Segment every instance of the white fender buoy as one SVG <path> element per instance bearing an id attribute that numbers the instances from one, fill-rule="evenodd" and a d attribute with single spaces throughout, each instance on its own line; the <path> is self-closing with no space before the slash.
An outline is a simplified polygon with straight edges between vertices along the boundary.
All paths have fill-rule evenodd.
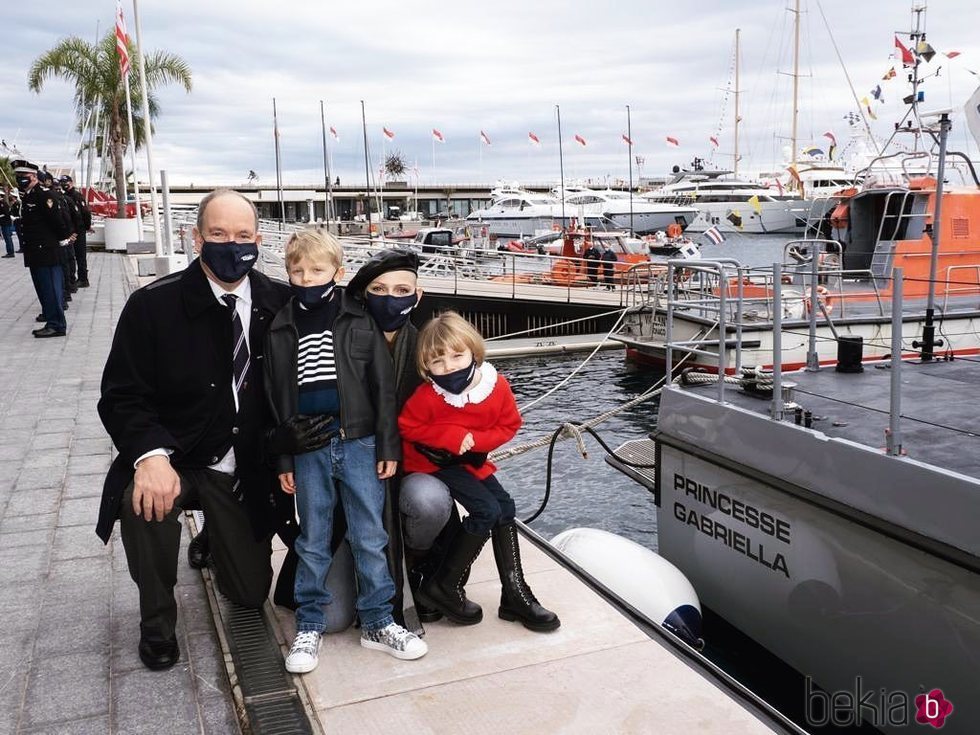
<path id="1" fill-rule="evenodd" d="M 698 597 L 692 585 L 678 568 L 651 550 L 626 538 L 603 530 L 590 528 L 575 528 L 561 532 L 549 541 L 552 545 L 613 592 L 649 618 L 677 635 L 693 646 L 701 647 L 702 616 Z"/>

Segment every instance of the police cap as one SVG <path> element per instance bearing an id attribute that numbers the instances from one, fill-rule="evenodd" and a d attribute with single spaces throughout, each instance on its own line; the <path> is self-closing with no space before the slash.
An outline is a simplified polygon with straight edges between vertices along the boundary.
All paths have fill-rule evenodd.
<path id="1" fill-rule="evenodd" d="M 38 165 L 22 159 L 18 159 L 10 162 L 10 164 L 14 171 L 14 173 L 32 173 L 36 175 L 39 169 Z"/>

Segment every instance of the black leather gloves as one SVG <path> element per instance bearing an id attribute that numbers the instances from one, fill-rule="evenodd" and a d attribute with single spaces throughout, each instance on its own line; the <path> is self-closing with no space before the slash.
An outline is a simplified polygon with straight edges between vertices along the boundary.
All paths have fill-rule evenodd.
<path id="1" fill-rule="evenodd" d="M 275 455 L 294 455 L 306 453 L 326 446 L 334 436 L 338 433 L 338 429 L 327 429 L 334 419 L 330 416 L 316 416 L 296 415 L 285 421 L 266 433 L 266 448 L 269 453 Z"/>
<path id="2" fill-rule="evenodd" d="M 413 444 L 417 450 L 430 461 L 434 464 L 440 467 L 448 467 L 460 464 L 468 464 L 476 468 L 481 467 L 486 461 L 487 457 L 487 453 L 468 451 L 460 455 L 444 449 L 432 447 L 416 442 Z"/>

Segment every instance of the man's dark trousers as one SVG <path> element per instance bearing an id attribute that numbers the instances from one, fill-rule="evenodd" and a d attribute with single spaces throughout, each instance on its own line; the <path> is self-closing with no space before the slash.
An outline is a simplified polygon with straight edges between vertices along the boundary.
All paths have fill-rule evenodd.
<path id="1" fill-rule="evenodd" d="M 141 632 L 144 638 L 155 641 L 166 641 L 174 637 L 178 608 L 174 597 L 181 530 L 180 515 L 184 508 L 199 508 L 206 513 L 210 547 L 219 590 L 231 601 L 252 608 L 260 607 L 268 595 L 272 578 L 270 539 L 256 541 L 244 507 L 233 492 L 233 478 L 227 474 L 208 469 L 180 470 L 181 490 L 172 510 L 163 521 L 146 521 L 132 511 L 133 483 L 126 488 L 120 513 L 121 534 L 131 577 L 139 588 L 141 616 Z"/>
<path id="2" fill-rule="evenodd" d="M 77 270 L 77 281 L 88 281 L 87 256 L 86 248 L 87 244 L 87 234 L 85 229 L 77 233 L 77 237 L 73 244 L 74 253 Z"/>
<path id="3" fill-rule="evenodd" d="M 62 332 L 66 331 L 66 320 L 64 312 L 64 272 L 61 264 L 57 265 L 32 267 L 30 271 L 41 305 L 42 313 L 46 320 L 46 328 Z"/>

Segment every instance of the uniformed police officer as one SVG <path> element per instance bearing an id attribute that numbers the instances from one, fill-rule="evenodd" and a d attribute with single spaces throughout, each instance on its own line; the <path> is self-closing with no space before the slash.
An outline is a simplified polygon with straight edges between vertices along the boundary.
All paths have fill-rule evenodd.
<path id="1" fill-rule="evenodd" d="M 29 268 L 40 301 L 45 322 L 43 327 L 32 332 L 36 338 L 44 338 L 66 336 L 66 323 L 63 305 L 64 294 L 63 289 L 62 248 L 68 244 L 73 233 L 54 196 L 40 187 L 38 177 L 38 165 L 24 160 L 15 160 L 12 164 L 22 199 L 22 218 L 21 227 L 25 266 Z"/>
<path id="2" fill-rule="evenodd" d="M 61 249 L 61 262 L 63 277 L 64 309 L 69 309 L 68 304 L 72 299 L 71 293 L 77 292 L 77 287 L 73 287 L 75 263 L 72 243 L 76 237 L 75 231 L 81 222 L 81 216 L 74 211 L 74 203 L 69 201 L 64 194 L 59 181 L 55 179 L 51 173 L 43 169 L 38 175 L 40 186 L 54 198 L 56 210 L 65 221 L 71 232 L 70 242 Z"/>
<path id="3" fill-rule="evenodd" d="M 88 278 L 86 245 L 87 247 L 87 234 L 92 228 L 92 218 L 91 211 L 84 196 L 74 185 L 72 177 L 64 174 L 60 179 L 66 199 L 72 204 L 80 219 L 75 230 L 76 238 L 73 244 L 74 253 L 77 270 L 77 280 L 73 283 L 80 288 L 88 288 L 90 284 Z"/>

